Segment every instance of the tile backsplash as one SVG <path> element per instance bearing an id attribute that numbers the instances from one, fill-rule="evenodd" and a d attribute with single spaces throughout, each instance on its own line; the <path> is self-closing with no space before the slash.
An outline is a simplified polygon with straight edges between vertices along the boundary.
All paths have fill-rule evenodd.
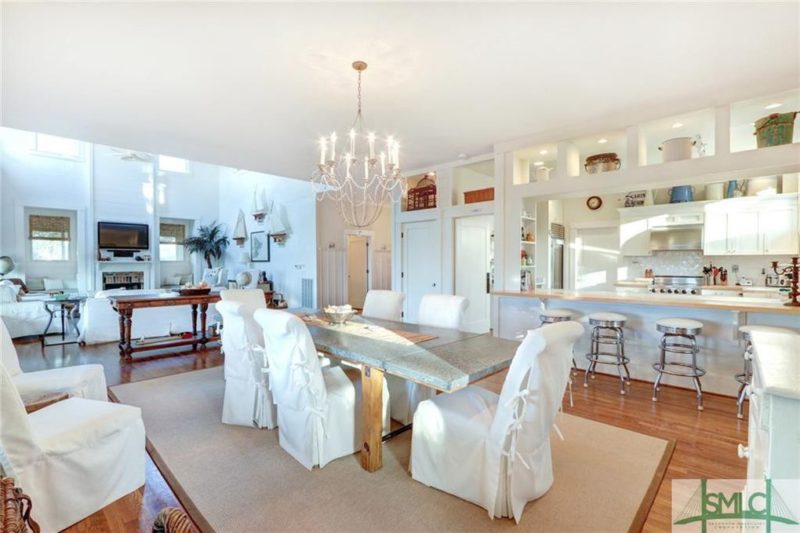
<path id="1" fill-rule="evenodd" d="M 651 268 L 656 275 L 702 275 L 702 267 L 710 264 L 727 269 L 729 273 L 729 284 L 735 284 L 737 280 L 733 272 L 733 265 L 739 265 L 739 277 L 745 277 L 753 281 L 754 286 L 765 286 L 765 274 L 761 274 L 764 268 L 767 274 L 771 273 L 771 261 L 776 260 L 782 263 L 790 262 L 791 256 L 704 256 L 701 252 L 681 251 L 668 251 L 666 252 L 656 252 L 650 256 L 625 257 L 621 258 L 621 265 L 627 273 L 627 278 L 631 279 L 644 276 L 645 269 Z"/>

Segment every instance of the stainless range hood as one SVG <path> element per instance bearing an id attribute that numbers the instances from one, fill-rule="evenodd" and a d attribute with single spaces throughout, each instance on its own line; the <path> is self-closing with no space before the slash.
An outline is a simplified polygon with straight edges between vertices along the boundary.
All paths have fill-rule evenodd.
<path id="1" fill-rule="evenodd" d="M 695 225 L 671 226 L 651 229 L 650 236 L 650 251 L 702 251 L 703 226 L 699 224 Z"/>

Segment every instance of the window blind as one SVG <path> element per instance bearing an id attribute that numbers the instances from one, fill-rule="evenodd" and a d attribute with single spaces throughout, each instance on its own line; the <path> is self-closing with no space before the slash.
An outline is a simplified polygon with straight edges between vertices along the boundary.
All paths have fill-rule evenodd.
<path id="1" fill-rule="evenodd" d="M 159 242 L 163 244 L 176 244 L 183 245 L 185 240 L 186 226 L 182 224 L 160 223 L 159 235 L 160 234 Z"/>
<path id="2" fill-rule="evenodd" d="M 35 240 L 70 241 L 70 221 L 69 217 L 48 215 L 29 215 L 29 239 Z"/>

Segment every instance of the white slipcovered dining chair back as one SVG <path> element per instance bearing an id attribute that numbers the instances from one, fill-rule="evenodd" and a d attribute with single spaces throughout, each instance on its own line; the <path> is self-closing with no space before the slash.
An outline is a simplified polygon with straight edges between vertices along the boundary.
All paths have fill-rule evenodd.
<path id="1" fill-rule="evenodd" d="M 32 430 L 25 407 L 8 370 L 4 364 L 0 362 L 0 466 L 8 477 L 14 477 L 14 466 L 23 467 L 33 462 L 40 451 L 34 439 Z"/>
<path id="2" fill-rule="evenodd" d="M 0 361 L 6 368 L 11 377 L 17 376 L 22 373 L 21 367 L 20 367 L 17 353 L 10 334 L 2 319 L 0 317 Z"/>
<path id="3" fill-rule="evenodd" d="M 362 313 L 364 317 L 395 321 L 402 321 L 402 308 L 405 297 L 404 293 L 388 290 L 369 290 L 366 296 Z"/>
<path id="4" fill-rule="evenodd" d="M 261 328 L 253 317 L 255 310 L 266 308 L 263 291 L 256 289 L 247 290 L 221 290 L 222 301 L 217 304 L 216 309 L 223 317 L 223 326 L 221 335 L 223 349 L 225 356 L 224 371 L 226 383 L 222 417 L 223 423 L 270 428 L 276 427 L 277 415 L 272 396 L 269 390 L 268 361 L 263 347 L 264 339 Z"/>
<path id="5" fill-rule="evenodd" d="M 567 385 L 572 362 L 572 347 L 584 330 L 578 322 L 569 321 L 549 325 L 530 331 L 516 352 L 499 397 L 497 409 L 489 433 L 486 480 L 497 480 L 497 487 L 489 487 L 488 496 L 496 498 L 494 506 L 496 516 L 514 516 L 518 523 L 526 502 L 538 498 L 549 489 L 553 481 L 550 447 L 550 433 Z"/>
<path id="6" fill-rule="evenodd" d="M 263 330 L 265 346 L 270 366 L 270 381 L 273 397 L 279 409 L 283 406 L 296 410 L 323 410 L 326 400 L 326 389 L 322 374 L 322 369 L 313 340 L 307 328 L 300 318 L 285 311 L 265 309 L 257 312 L 254 317 Z"/>
<path id="7" fill-rule="evenodd" d="M 434 294 L 425 294 L 420 301 L 417 323 L 421 325 L 444 328 L 455 329 L 461 329 L 465 311 L 470 303 L 465 297 L 452 295 Z"/>

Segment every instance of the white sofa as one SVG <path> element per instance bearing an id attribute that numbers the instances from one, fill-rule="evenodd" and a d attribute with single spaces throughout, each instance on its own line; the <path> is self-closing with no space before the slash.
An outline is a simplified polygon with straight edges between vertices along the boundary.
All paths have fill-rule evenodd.
<path id="1" fill-rule="evenodd" d="M 154 290 L 136 290 L 114 289 L 96 293 L 94 297 L 86 300 L 82 306 L 79 327 L 80 332 L 79 341 L 88 344 L 96 344 L 108 342 L 119 342 L 119 315 L 112 307 L 108 297 L 115 295 L 135 296 L 140 295 L 152 295 L 170 291 Z M 191 306 L 169 306 L 139 309 L 134 310 L 132 322 L 132 338 L 167 336 L 171 333 L 187 332 L 192 330 L 192 321 Z M 207 326 L 219 320 L 213 303 L 207 310 Z M 200 328 L 200 317 L 198 311 L 197 327 Z"/>
<path id="2" fill-rule="evenodd" d="M 41 335 L 47 325 L 50 316 L 41 301 L 17 301 L 19 287 L 14 285 L 9 281 L 0 281 L 0 316 L 5 324 L 11 337 L 16 338 L 34 335 Z M 60 321 L 54 319 L 49 332 L 61 332 Z"/>

